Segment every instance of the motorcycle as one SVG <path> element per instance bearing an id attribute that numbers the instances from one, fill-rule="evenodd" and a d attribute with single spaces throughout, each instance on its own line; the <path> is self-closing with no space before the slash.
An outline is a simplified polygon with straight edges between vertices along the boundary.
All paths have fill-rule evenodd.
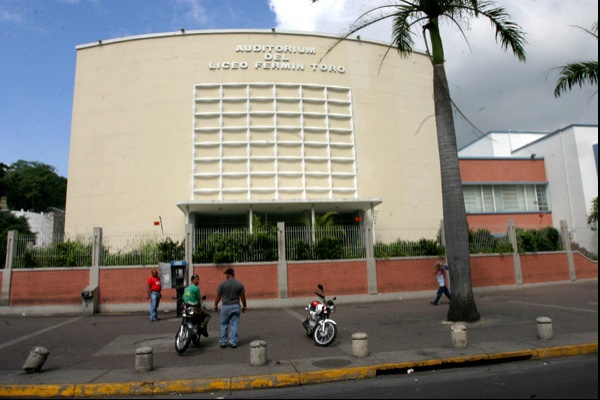
<path id="1" fill-rule="evenodd" d="M 331 314 L 335 312 L 335 308 L 334 301 L 336 297 L 330 300 L 326 300 L 323 287 L 320 283 L 318 287 L 321 293 L 317 292 L 314 293 L 323 301 L 321 302 L 316 300 L 310 303 L 305 309 L 309 314 L 306 319 L 302 322 L 308 337 L 312 336 L 315 342 L 319 346 L 328 346 L 334 341 L 337 335 L 337 325 L 335 321 L 330 318 Z"/>
<path id="2" fill-rule="evenodd" d="M 200 325 L 204 319 L 201 313 L 201 309 L 208 311 L 203 304 L 194 305 L 192 304 L 182 304 L 182 321 L 178 331 L 175 337 L 175 350 L 180 354 L 184 353 L 192 342 L 196 345 L 200 344 L 201 330 Z M 202 300 L 206 300 L 206 296 L 202 296 Z"/>

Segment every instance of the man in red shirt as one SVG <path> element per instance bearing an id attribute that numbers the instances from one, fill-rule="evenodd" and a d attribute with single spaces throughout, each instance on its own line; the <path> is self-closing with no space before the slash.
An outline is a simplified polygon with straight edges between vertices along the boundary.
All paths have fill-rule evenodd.
<path id="1" fill-rule="evenodd" d="M 150 299 L 150 321 L 155 322 L 159 320 L 158 315 L 158 309 L 160 301 L 161 295 L 161 282 L 159 273 L 157 268 L 153 267 L 151 273 L 151 277 L 147 280 L 148 286 L 148 299 Z"/>

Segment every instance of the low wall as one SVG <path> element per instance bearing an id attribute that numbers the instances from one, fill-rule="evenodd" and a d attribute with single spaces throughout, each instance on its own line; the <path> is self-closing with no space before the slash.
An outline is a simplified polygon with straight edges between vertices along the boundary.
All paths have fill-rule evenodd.
<path id="1" fill-rule="evenodd" d="M 43 269 L 25 269 L 1 270 L 0 284 L 9 291 L 8 307 L 41 306 L 77 306 L 82 304 L 81 290 L 89 284 L 90 268 L 47 268 Z M 307 261 L 287 263 L 287 292 L 289 298 L 313 297 L 318 283 L 325 285 L 328 294 L 339 296 L 368 294 L 367 260 L 342 260 L 325 262 Z M 98 303 L 100 312 L 145 310 L 149 303 L 147 299 L 147 281 L 152 266 L 130 266 L 126 267 L 101 267 L 99 273 Z M 223 272 L 229 267 L 235 268 L 237 278 L 245 284 L 248 301 L 278 299 L 278 263 L 251 263 L 230 265 L 196 264 L 193 271 L 201 276 L 200 287 L 202 294 L 207 294 L 209 305 L 215 299 L 217 285 L 225 279 Z M 439 258 L 427 257 L 376 260 L 377 294 L 429 291 L 434 292 L 437 288 L 433 265 Z M 524 284 L 566 281 L 571 280 L 567 252 L 531 253 L 519 255 Z M 512 255 L 473 255 L 471 259 L 472 288 L 517 285 L 514 259 Z M 576 279 L 598 278 L 598 262 L 573 253 Z M 174 303 L 176 295 L 175 289 L 164 288 L 161 304 Z M 9 289 L 5 287 L 4 274 L 12 272 Z"/>

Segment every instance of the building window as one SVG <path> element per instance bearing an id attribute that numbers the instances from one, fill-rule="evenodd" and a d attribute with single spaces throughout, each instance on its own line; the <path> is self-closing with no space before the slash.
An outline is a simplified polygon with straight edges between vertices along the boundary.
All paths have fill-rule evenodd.
<path id="1" fill-rule="evenodd" d="M 518 212 L 530 212 L 549 211 L 549 207 L 546 184 L 522 184 L 518 185 L 467 185 L 463 186 L 465 206 L 467 213 L 495 213 Z"/>
<path id="2" fill-rule="evenodd" d="M 195 84 L 193 145 L 194 175 L 192 182 L 193 199 L 201 201 L 248 200 L 277 200 L 358 198 L 352 94 L 348 87 L 285 83 L 229 83 L 225 84 Z"/>

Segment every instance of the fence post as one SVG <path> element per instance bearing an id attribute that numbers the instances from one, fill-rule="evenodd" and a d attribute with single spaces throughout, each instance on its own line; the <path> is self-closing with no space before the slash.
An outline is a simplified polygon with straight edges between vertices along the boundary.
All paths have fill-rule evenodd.
<path id="1" fill-rule="evenodd" d="M 443 219 L 441 220 L 440 221 L 440 236 L 441 244 L 444 248 L 446 247 L 445 234 L 444 223 Z"/>
<path id="2" fill-rule="evenodd" d="M 280 299 L 288 299 L 288 284 L 286 251 L 285 222 L 278 222 L 277 227 L 278 258 L 277 270 L 278 268 L 278 295 Z"/>
<path id="3" fill-rule="evenodd" d="M 8 231 L 6 247 L 5 269 L 2 272 L 2 284 L 0 302 L 0 306 L 9 306 L 10 300 L 10 293 L 12 277 L 12 269 L 16 252 L 16 248 L 18 235 L 18 231 L 12 230 Z"/>
<path id="4" fill-rule="evenodd" d="M 187 264 L 187 275 L 185 279 L 187 285 L 191 285 L 191 277 L 194 273 L 193 258 L 193 251 L 195 240 L 194 242 L 193 229 L 193 224 L 185 224 L 185 253 L 184 257 Z"/>
<path id="5" fill-rule="evenodd" d="M 101 227 L 95 227 L 93 231 L 92 257 L 92 266 L 90 270 L 90 274 L 89 285 L 95 286 L 99 286 L 99 268 L 101 261 L 102 237 L 103 232 Z"/>
<path id="6" fill-rule="evenodd" d="M 566 251 L 568 262 L 570 277 L 571 280 L 574 281 L 576 280 L 576 275 L 574 263 L 573 252 L 571 247 L 570 238 L 569 232 L 566 220 L 561 220 L 560 222 L 561 236 L 563 241 L 563 245 Z"/>
<path id="7" fill-rule="evenodd" d="M 368 288 L 369 294 L 378 294 L 377 278 L 377 274 L 376 261 L 374 257 L 374 246 L 372 233 L 373 231 L 373 221 L 369 221 L 369 223 L 365 224 L 365 234 L 366 256 L 367 270 Z"/>
<path id="8" fill-rule="evenodd" d="M 520 255 L 518 251 L 518 245 L 516 233 L 516 228 L 514 220 L 508 220 L 508 237 L 511 244 L 513 248 L 513 263 L 514 267 L 516 284 L 521 286 L 523 283 L 522 268 L 521 264 Z"/>
<path id="9" fill-rule="evenodd" d="M 98 312 L 99 298 L 99 268 L 101 263 L 102 243 L 102 228 L 96 226 L 93 230 L 92 257 L 92 265 L 90 268 L 88 285 L 81 292 L 83 308 L 83 312 L 89 314 L 94 314 Z"/>

